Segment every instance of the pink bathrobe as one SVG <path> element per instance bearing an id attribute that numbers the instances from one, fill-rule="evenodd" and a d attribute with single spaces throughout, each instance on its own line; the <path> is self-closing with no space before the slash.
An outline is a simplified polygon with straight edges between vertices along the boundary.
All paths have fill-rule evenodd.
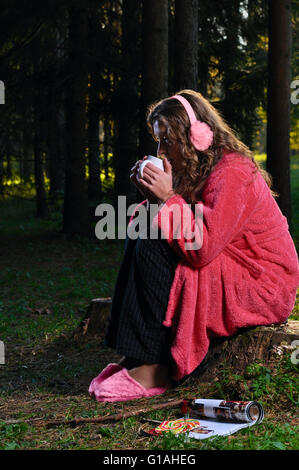
<path id="1" fill-rule="evenodd" d="M 176 195 L 167 200 L 153 220 L 153 226 L 160 228 L 170 246 L 180 257 L 171 289 L 164 324 L 174 330 L 171 351 L 176 367 L 173 379 L 178 380 L 192 372 L 203 360 L 209 348 L 210 338 L 231 336 L 244 327 L 284 322 L 290 314 L 295 303 L 296 291 L 299 281 L 298 258 L 293 241 L 288 230 L 287 220 L 282 214 L 265 181 L 252 162 L 241 154 L 225 152 L 222 158 L 208 178 L 205 184 L 200 204 L 203 210 L 202 227 L 197 221 L 193 212 L 181 196 Z M 190 235 L 193 231 L 197 240 L 201 240 L 202 246 L 198 249 L 186 250 L 186 241 L 191 241 Z M 185 204 L 183 222 L 178 225 L 178 218 L 174 217 L 169 209 L 174 204 L 182 210 Z"/>

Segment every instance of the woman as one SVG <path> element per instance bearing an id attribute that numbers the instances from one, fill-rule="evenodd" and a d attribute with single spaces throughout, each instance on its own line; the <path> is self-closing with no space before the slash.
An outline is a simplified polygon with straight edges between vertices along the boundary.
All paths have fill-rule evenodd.
<path id="1" fill-rule="evenodd" d="M 115 289 L 110 320 L 105 343 L 124 356 L 119 364 L 109 364 L 90 384 L 89 392 L 99 401 L 120 401 L 161 394 L 171 387 L 173 383 L 192 373 L 206 356 L 211 337 L 230 336 L 236 333 L 240 328 L 284 322 L 292 311 L 299 279 L 298 260 L 286 219 L 282 214 L 271 190 L 271 178 L 255 161 L 251 152 L 235 135 L 212 105 L 199 93 L 189 90 L 184 90 L 149 107 L 147 121 L 151 132 L 158 144 L 157 156 L 163 156 L 164 172 L 148 162 L 144 169 L 142 178 L 137 176 L 141 160 L 132 168 L 131 180 L 147 199 L 143 202 L 149 211 L 151 203 L 160 203 L 159 210 L 149 226 L 159 229 L 159 239 L 139 238 L 135 241 L 127 238 L 124 258 Z M 184 218 L 174 216 L 173 208 Z M 198 245 L 185 244 L 192 239 Z"/>

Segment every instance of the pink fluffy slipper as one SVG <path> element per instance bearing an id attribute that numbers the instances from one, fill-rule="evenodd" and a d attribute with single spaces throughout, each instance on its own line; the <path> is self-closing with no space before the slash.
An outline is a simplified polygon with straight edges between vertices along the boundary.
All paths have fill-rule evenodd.
<path id="1" fill-rule="evenodd" d="M 89 393 L 90 395 L 94 395 L 98 387 L 102 382 L 110 377 L 114 374 L 120 371 L 123 367 L 116 363 L 111 363 L 106 366 L 99 375 L 92 380 L 89 387 Z"/>
<path id="2" fill-rule="evenodd" d="M 94 394 L 97 401 L 102 402 L 114 402 L 131 400 L 145 397 L 149 397 L 161 394 L 168 390 L 171 386 L 146 389 L 129 375 L 127 369 L 124 368 L 107 379 L 95 388 Z"/>

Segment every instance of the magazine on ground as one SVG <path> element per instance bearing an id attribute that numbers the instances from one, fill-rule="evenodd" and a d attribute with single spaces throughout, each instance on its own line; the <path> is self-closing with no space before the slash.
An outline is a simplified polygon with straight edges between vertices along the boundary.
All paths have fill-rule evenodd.
<path id="1" fill-rule="evenodd" d="M 154 428 L 147 430 L 143 429 L 143 434 L 154 436 L 158 436 L 165 432 L 171 432 L 175 434 L 188 433 L 188 436 L 197 439 L 205 439 L 210 437 L 230 435 L 242 429 L 261 422 L 264 417 L 264 410 L 260 403 L 253 401 L 231 401 L 218 399 L 193 399 L 191 400 L 184 400 L 181 409 L 184 417 L 177 419 L 164 421 Z"/>

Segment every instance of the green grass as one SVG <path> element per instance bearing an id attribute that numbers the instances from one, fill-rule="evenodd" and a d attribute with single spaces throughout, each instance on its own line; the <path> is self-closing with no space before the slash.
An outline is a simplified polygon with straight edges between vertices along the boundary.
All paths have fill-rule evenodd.
<path id="1" fill-rule="evenodd" d="M 124 242 L 116 240 L 90 240 L 79 237 L 72 241 L 68 240 L 60 233 L 61 217 L 55 213 L 49 220 L 40 220 L 34 217 L 34 202 L 30 200 L 21 200 L 1 201 L 0 207 L 2 215 L 0 226 L 2 252 L 0 285 L 1 293 L 0 308 L 2 319 L 0 326 L 0 338 L 31 342 L 35 338 L 41 338 L 47 331 L 56 336 L 66 328 L 74 326 L 78 321 L 78 313 L 82 315 L 91 298 L 111 295 L 122 255 Z M 49 309 L 49 315 L 33 313 L 38 309 Z"/>
<path id="2" fill-rule="evenodd" d="M 250 365 L 244 374 L 224 368 L 212 383 L 200 384 L 193 378 L 161 397 L 122 404 L 99 404 L 89 398 L 87 391 L 90 381 L 107 363 L 116 360 L 117 356 L 103 345 L 103 335 L 88 341 L 74 342 L 70 335 L 82 318 L 91 299 L 97 297 L 107 297 L 112 295 L 124 248 L 124 240 L 92 240 L 79 237 L 69 240 L 59 231 L 63 221 L 61 212 L 53 212 L 45 222 L 35 217 L 35 204 L 27 190 L 19 188 L 22 197 L 12 197 L 14 193 L 11 187 L 9 196 L 0 202 L 0 259 L 1 265 L 0 288 L 0 339 L 5 342 L 6 364 L 0 367 L 0 449 L 166 449 L 298 449 L 298 420 L 294 417 L 298 404 L 298 367 L 291 363 L 289 350 L 285 349 L 283 355 L 275 357 L 271 364 L 259 362 Z M 233 399 L 257 399 L 265 407 L 265 420 L 260 424 L 227 437 L 198 441 L 167 435 L 157 438 L 147 438 L 140 435 L 141 415 L 111 424 L 86 424 L 75 427 L 63 426 L 47 429 L 44 420 L 67 417 L 95 417 L 141 407 L 150 407 L 150 404 L 184 397 L 197 397 Z M 298 210 L 299 206 L 299 158 L 292 160 L 291 173 L 294 240 L 299 240 Z M 179 410 L 168 409 L 148 412 L 145 416 L 150 419 L 162 420 L 181 416 Z M 43 420 L 26 423 L 26 419 L 39 417 Z M 3 424 L 10 419 L 22 420 L 15 424 Z M 299 319 L 298 311 L 296 306 L 291 317 Z"/>

